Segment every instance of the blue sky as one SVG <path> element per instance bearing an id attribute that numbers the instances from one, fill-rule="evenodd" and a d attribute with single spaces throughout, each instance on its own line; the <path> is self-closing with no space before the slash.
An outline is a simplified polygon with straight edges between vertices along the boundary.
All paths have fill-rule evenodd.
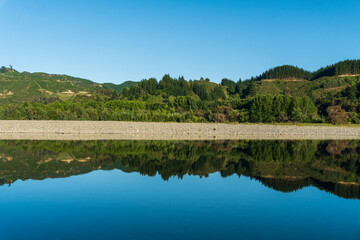
<path id="1" fill-rule="evenodd" d="M 224 77 L 235 80 L 249 78 L 277 65 L 288 64 L 296 65 L 311 70 L 342 60 L 360 58 L 360 27 L 359 23 L 360 1 L 356 0 L 313 0 L 309 1 L 275 0 L 270 1 L 260 0 L 243 1 L 221 0 L 153 0 L 149 1 L 141 0 L 124 1 L 118 0 L 30 0 L 0 0 L 0 65 L 12 65 L 20 71 L 62 73 L 90 79 L 99 82 L 109 82 L 120 83 L 127 80 L 136 81 L 151 77 L 161 78 L 166 72 L 174 76 L 184 75 L 186 79 L 197 79 L 208 76 L 212 81 L 218 82 Z"/>

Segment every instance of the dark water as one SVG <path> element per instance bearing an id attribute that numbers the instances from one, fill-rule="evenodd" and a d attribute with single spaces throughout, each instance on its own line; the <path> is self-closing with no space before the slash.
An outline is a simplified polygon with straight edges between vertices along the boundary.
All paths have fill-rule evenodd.
<path id="1" fill-rule="evenodd" d="M 46 141 L 0 141 L 0 231 L 0 239 L 231 239 L 360 239 L 360 141 L 157 141 L 90 141 L 86 142 Z"/>

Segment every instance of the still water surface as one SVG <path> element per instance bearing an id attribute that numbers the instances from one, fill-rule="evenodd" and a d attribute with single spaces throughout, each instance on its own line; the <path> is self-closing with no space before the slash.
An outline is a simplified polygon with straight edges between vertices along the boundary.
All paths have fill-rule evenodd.
<path id="1" fill-rule="evenodd" d="M 77 142 L 45 141 L 0 141 L 0 239 L 191 239 L 360 239 L 360 141 L 355 141 L 179 141 L 99 141 Z"/>

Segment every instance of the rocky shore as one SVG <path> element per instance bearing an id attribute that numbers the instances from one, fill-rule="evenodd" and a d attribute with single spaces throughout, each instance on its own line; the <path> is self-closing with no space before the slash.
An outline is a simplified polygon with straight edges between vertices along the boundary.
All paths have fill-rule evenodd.
<path id="1" fill-rule="evenodd" d="M 318 126 L 273 125 L 257 124 L 223 124 L 201 123 L 159 123 L 137 122 L 118 122 L 68 121 L 0 121 L 0 139 L 53 140 L 95 140 L 108 139 L 131 140 L 203 140 L 226 139 L 313 139 L 360 139 L 360 128 L 356 127 Z"/>

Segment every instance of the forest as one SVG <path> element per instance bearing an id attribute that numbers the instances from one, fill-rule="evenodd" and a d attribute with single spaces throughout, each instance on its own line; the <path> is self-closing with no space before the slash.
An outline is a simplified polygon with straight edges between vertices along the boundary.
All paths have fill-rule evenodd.
<path id="1" fill-rule="evenodd" d="M 138 83 L 127 82 L 125 86 L 96 84 L 96 86 L 88 80 L 74 79 L 80 87 L 86 84 L 86 94 L 74 94 L 73 97 L 64 99 L 55 95 L 41 96 L 34 96 L 33 100 L 15 104 L 0 104 L 0 119 L 7 120 L 84 120 L 107 121 L 139 121 L 172 122 L 261 123 L 326 123 L 339 124 L 360 123 L 360 60 L 347 60 L 321 69 L 315 72 L 311 72 L 295 67 L 287 65 L 268 70 L 258 77 L 245 80 L 234 81 L 226 78 L 222 79 L 220 84 L 212 82 L 207 78 L 201 78 L 197 80 L 187 80 L 182 76 L 174 78 L 167 74 L 159 81 L 155 78 L 145 79 Z M 12 74 L 12 68 L 2 68 L 3 74 Z M 40 77 L 46 81 L 46 74 L 36 74 Z M 0 94 L 0 98 L 6 98 L 8 93 Z M 68 77 L 60 76 L 64 79 L 57 82 L 64 82 Z"/>
<path id="2" fill-rule="evenodd" d="M 119 95 L 110 90 L 99 91 L 90 97 L 80 96 L 70 101 L 58 101 L 58 99 L 43 99 L 39 102 L 26 103 L 15 105 L 5 105 L 0 108 L 0 118 L 10 120 L 65 120 L 126 121 L 183 122 L 286 122 L 290 121 L 299 122 L 312 122 L 318 119 L 316 107 L 310 97 L 297 97 L 281 95 L 272 96 L 266 95 L 261 95 L 250 98 L 242 99 L 238 97 L 229 97 L 225 100 L 225 94 L 220 86 L 216 86 L 212 89 L 203 88 L 201 83 L 193 83 L 194 89 L 189 90 L 194 95 L 184 95 L 180 93 L 175 96 L 169 92 L 176 91 L 174 86 L 170 84 L 170 88 L 162 89 L 155 88 L 156 95 L 151 95 L 151 89 L 142 88 L 143 84 L 147 86 L 153 81 L 145 80 L 136 87 L 125 90 L 123 95 Z M 181 88 L 181 92 L 187 91 L 187 88 Z M 131 91 L 139 94 L 129 94 Z M 162 86 L 160 81 L 158 88 Z M 199 95 L 193 93 L 198 91 Z"/>
<path id="3" fill-rule="evenodd" d="M 327 77 L 343 75 L 356 75 L 360 74 L 360 60 L 346 60 L 323 68 L 321 68 L 315 72 L 311 72 L 298 67 L 289 65 L 285 65 L 273 68 L 264 72 L 264 73 L 259 76 L 255 78 L 255 80 L 272 79 L 289 79 L 293 78 L 298 79 L 314 80 L 318 79 L 322 77 Z"/>

